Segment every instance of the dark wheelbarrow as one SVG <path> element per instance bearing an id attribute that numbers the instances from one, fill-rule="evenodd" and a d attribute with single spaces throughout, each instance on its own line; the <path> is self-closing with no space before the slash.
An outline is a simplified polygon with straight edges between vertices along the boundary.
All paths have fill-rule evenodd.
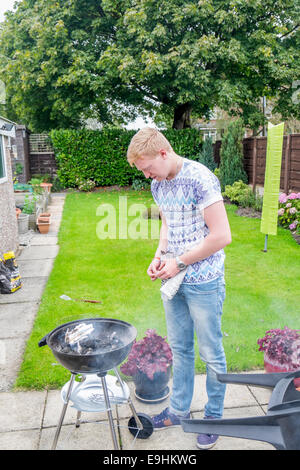
<path id="1" fill-rule="evenodd" d="M 249 439 L 267 442 L 274 446 L 278 450 L 300 450 L 300 392 L 295 388 L 294 379 L 300 377 L 300 370 L 294 372 L 261 374 L 217 374 L 218 380 L 223 383 L 241 384 L 273 389 L 269 402 L 266 416 L 231 419 L 193 419 L 195 420 L 185 419 L 181 420 L 182 427 L 185 432 L 215 434 L 226 436 Z"/>

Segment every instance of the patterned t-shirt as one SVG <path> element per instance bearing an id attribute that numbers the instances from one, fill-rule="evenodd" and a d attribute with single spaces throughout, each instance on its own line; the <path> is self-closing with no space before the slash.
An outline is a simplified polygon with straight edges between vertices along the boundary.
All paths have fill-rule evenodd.
<path id="1" fill-rule="evenodd" d="M 209 230 L 204 220 L 204 209 L 214 203 L 223 199 L 218 178 L 205 166 L 198 162 L 183 158 L 183 164 L 179 173 L 171 180 L 166 180 L 160 181 L 153 180 L 151 184 L 151 189 L 154 200 L 161 210 L 166 219 L 168 230 L 168 245 L 167 250 L 177 256 L 194 247 L 198 244 L 209 234 Z M 186 274 L 182 283 L 197 284 L 215 279 L 224 274 L 224 263 L 225 255 L 223 249 L 213 254 L 207 258 L 189 265 Z"/>

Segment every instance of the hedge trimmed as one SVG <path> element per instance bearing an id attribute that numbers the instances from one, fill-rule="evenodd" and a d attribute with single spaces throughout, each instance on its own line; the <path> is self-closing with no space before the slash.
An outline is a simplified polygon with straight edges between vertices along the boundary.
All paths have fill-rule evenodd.
<path id="1" fill-rule="evenodd" d="M 126 157 L 127 149 L 131 139 L 136 131 L 113 128 L 105 128 L 101 131 L 84 129 L 78 130 L 68 130 L 60 129 L 51 131 L 50 136 L 55 152 L 55 156 L 58 168 L 58 177 L 64 187 L 77 187 L 80 183 L 91 180 L 98 186 L 108 186 L 115 185 L 124 186 L 131 185 L 135 179 L 144 180 L 143 174 L 128 164 Z M 178 130 L 170 129 L 162 132 L 170 142 L 175 152 L 191 159 L 197 159 L 201 148 L 201 137 L 199 131 L 192 129 Z"/>

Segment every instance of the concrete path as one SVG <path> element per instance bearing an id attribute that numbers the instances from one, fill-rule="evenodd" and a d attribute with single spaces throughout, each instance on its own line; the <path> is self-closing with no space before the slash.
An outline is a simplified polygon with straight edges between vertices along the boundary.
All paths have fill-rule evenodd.
<path id="1" fill-rule="evenodd" d="M 20 268 L 23 286 L 20 290 L 10 295 L 0 295 L 0 450 L 47 450 L 51 447 L 62 406 L 62 402 L 59 390 L 29 391 L 11 391 L 18 373 L 24 351 L 41 299 L 42 294 L 59 248 L 57 238 L 65 198 L 65 194 L 53 194 L 49 210 L 52 214 L 52 224 L 48 235 L 34 234 L 30 241 L 30 245 L 23 248 L 17 260 Z M 69 405 L 56 449 L 97 450 L 112 450 L 113 446 L 106 413 L 82 413 L 82 423 L 79 428 L 75 428 L 76 410 Z M 118 405 L 114 410 L 114 418 L 122 450 L 157 450 L 172 451 L 188 450 L 197 452 L 195 434 L 186 433 L 180 428 L 173 428 L 153 433 L 149 439 L 134 439 L 128 430 L 128 420 L 132 414 L 128 405 Z M 227 384 L 224 417 L 245 417 L 265 415 L 270 395 L 270 391 L 260 388 Z M 221 436 L 213 450 L 273 450 L 273 446 L 266 443 L 252 440 L 236 439 Z M 202 418 L 204 406 L 206 402 L 205 375 L 196 375 L 195 392 L 191 410 L 193 418 Z M 168 400 L 160 404 L 152 405 L 142 403 L 135 399 L 133 383 L 129 382 L 132 400 L 137 411 L 151 416 L 159 412 L 168 405 Z"/>

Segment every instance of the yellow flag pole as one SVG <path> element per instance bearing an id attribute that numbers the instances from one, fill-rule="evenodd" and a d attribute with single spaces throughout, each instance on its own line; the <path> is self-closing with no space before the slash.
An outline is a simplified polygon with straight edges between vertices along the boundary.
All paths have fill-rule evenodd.
<path id="1" fill-rule="evenodd" d="M 265 234 L 265 239 L 264 252 L 267 252 L 268 235 L 277 235 L 278 202 L 280 187 L 280 179 L 282 155 L 283 136 L 284 128 L 284 123 L 281 123 L 275 126 L 268 122 L 267 152 L 266 155 L 266 165 L 264 187 L 263 205 L 260 231 Z"/>

